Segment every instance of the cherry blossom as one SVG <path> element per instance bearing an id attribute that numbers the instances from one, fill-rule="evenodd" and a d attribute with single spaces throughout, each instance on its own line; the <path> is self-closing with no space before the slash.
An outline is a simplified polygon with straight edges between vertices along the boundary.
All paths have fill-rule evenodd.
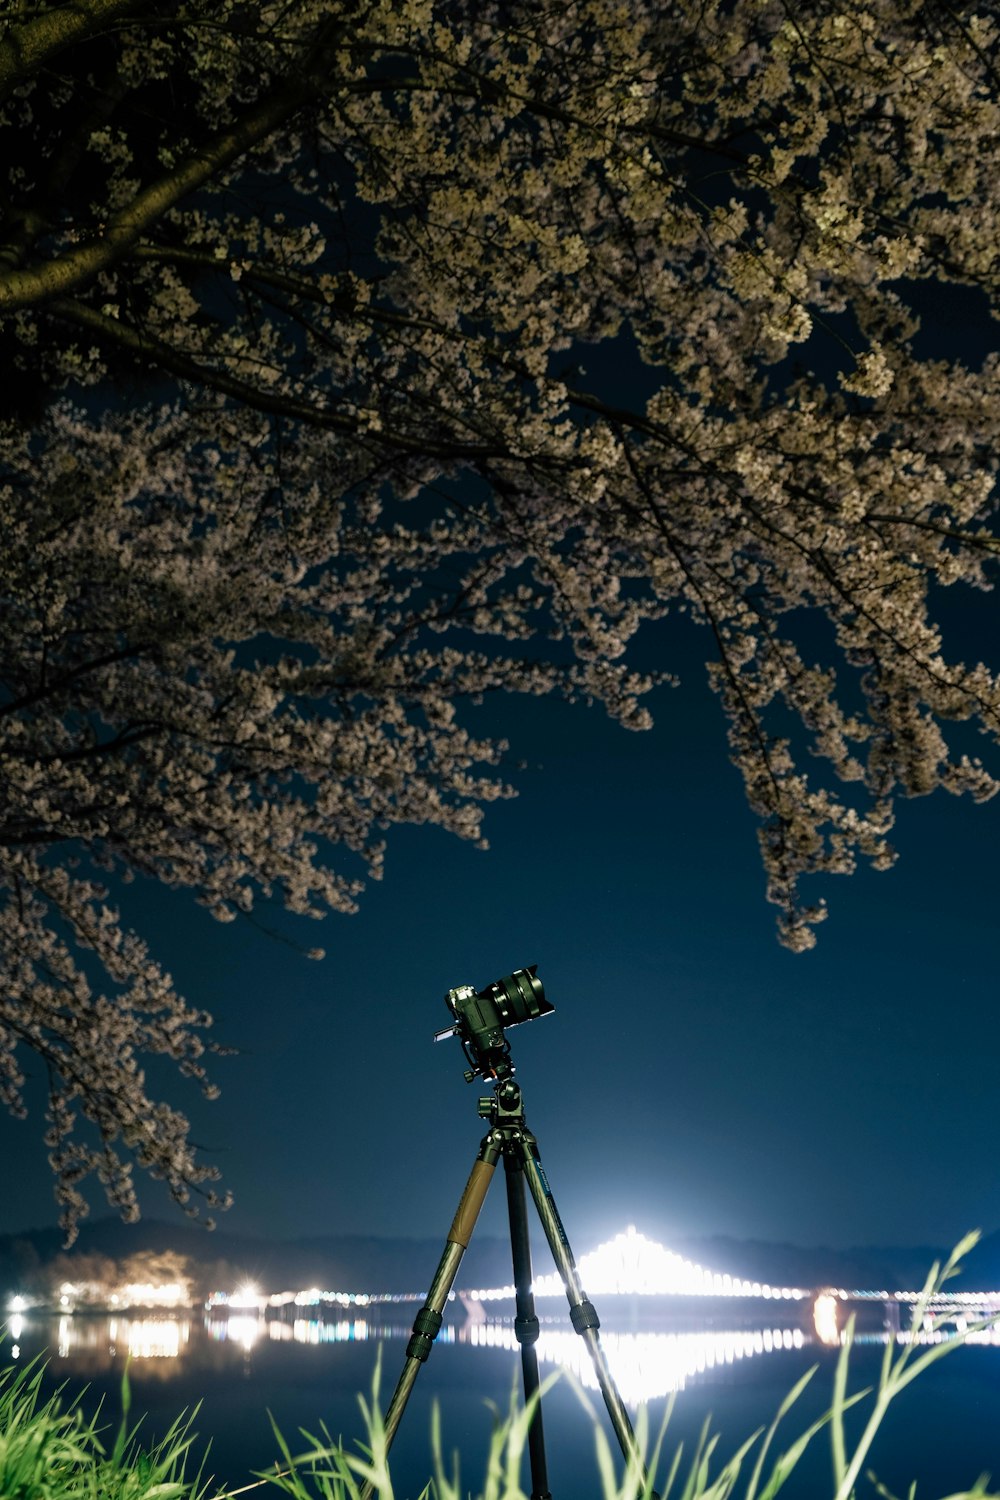
<path id="1" fill-rule="evenodd" d="M 177 1200 L 219 1193 L 178 1112 L 147 1097 L 141 1058 L 164 1053 L 203 1087 L 209 1018 L 188 1006 L 112 904 L 98 877 L 142 874 L 190 891 L 223 921 L 272 893 L 305 917 L 352 909 L 395 823 L 430 822 L 479 841 L 484 803 L 510 792 L 499 772 L 503 747 L 470 734 L 462 706 L 490 692 L 563 693 L 599 703 L 626 728 L 648 727 L 647 691 L 673 671 L 667 644 L 659 676 L 637 670 L 636 646 L 682 610 L 701 625 L 733 759 L 759 823 L 764 877 L 784 944 L 807 949 L 827 908 L 815 885 L 864 861 L 887 868 L 896 799 L 941 790 L 982 800 L 995 794 L 1000 681 L 988 663 L 956 655 L 938 621 L 942 588 L 990 590 L 997 552 L 995 462 L 1000 440 L 1000 358 L 974 362 L 944 335 L 928 354 L 919 311 L 957 286 L 995 317 L 1000 259 L 1000 132 L 994 8 L 844 0 L 799 12 L 773 0 L 726 5 L 400 3 L 82 0 L 7 9 L 0 38 L 0 337 L 11 394 L 0 426 L 2 757 L 0 1091 L 20 1111 L 26 1049 L 44 1059 L 50 1081 L 48 1137 L 68 1233 L 87 1206 L 79 1184 L 94 1172 L 125 1215 L 136 1212 L 132 1165 L 160 1174 Z"/>

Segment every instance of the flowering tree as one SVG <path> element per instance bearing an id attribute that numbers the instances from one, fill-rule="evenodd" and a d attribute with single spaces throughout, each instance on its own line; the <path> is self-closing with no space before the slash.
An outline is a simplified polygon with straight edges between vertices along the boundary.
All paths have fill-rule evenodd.
<path id="1" fill-rule="evenodd" d="M 986 799 L 999 784 L 942 726 L 964 719 L 996 741 L 1000 686 L 988 666 L 952 659 L 933 616 L 941 586 L 991 586 L 1000 362 L 967 368 L 957 348 L 922 353 L 916 307 L 931 289 L 961 283 L 994 311 L 1000 270 L 1000 116 L 993 7 L 829 0 L 798 11 L 775 0 L 734 0 L 730 5 L 320 0 L 79 0 L 7 8 L 0 48 L 0 335 L 12 396 L 0 430 L 2 733 L 0 1089 L 10 1109 L 23 1109 L 20 1053 L 33 1048 L 50 1070 L 49 1142 L 67 1231 L 86 1208 L 79 1181 L 96 1170 L 125 1216 L 136 1214 L 132 1162 L 163 1176 L 177 1199 L 214 1191 L 179 1113 L 146 1097 L 140 1057 L 163 1052 L 204 1085 L 205 1026 L 111 907 L 97 877 L 101 867 L 189 888 L 222 920 L 276 890 L 297 913 L 350 909 L 392 823 L 430 821 L 477 839 L 483 801 L 500 794 L 497 745 L 475 741 L 459 722 L 460 703 L 491 690 L 562 691 L 597 701 L 628 728 L 649 723 L 632 649 L 639 629 L 680 609 L 702 624 L 734 760 L 754 809 L 781 941 L 802 950 L 826 908 L 799 896 L 802 876 L 850 872 L 859 856 L 886 867 L 894 797 L 944 790 Z"/>

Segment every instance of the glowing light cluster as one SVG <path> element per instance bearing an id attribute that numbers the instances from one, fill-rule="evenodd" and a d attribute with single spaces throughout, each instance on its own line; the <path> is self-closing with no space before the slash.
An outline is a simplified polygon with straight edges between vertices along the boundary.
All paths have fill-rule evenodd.
<path id="1" fill-rule="evenodd" d="M 229 1298 L 229 1307 L 250 1309 L 259 1308 L 266 1299 L 261 1297 L 259 1289 L 252 1283 L 247 1282 L 242 1284 Z"/>
<path id="2" fill-rule="evenodd" d="M 296 1293 L 293 1300 L 296 1306 L 310 1306 L 326 1304 L 344 1307 L 351 1306 L 368 1306 L 374 1301 L 386 1300 L 383 1294 L 351 1293 L 340 1291 L 329 1291 L 315 1288 Z"/>
<path id="3" fill-rule="evenodd" d="M 136 1359 L 175 1359 L 184 1353 L 190 1338 L 191 1324 L 189 1319 L 110 1317 L 106 1322 L 102 1319 L 81 1319 L 68 1314 L 58 1318 L 57 1345 L 58 1358 L 67 1358 L 75 1354 L 101 1352 L 114 1356 L 123 1350 Z"/>
<path id="4" fill-rule="evenodd" d="M 229 1317 L 221 1326 L 221 1337 L 228 1342 L 238 1344 L 247 1351 L 251 1350 L 261 1338 L 266 1329 L 266 1321 L 261 1317 L 238 1313 Z"/>
<path id="5" fill-rule="evenodd" d="M 247 1284 L 233 1291 L 214 1290 L 207 1298 L 204 1305 L 207 1311 L 228 1307 L 233 1308 L 280 1309 L 288 1306 L 307 1307 L 326 1305 L 340 1307 L 365 1307 L 378 1304 L 421 1303 L 425 1297 L 425 1292 L 392 1293 L 388 1292 L 351 1292 L 339 1290 L 328 1290 L 314 1287 L 301 1290 L 267 1294 L 262 1293 L 253 1285 Z M 449 1301 L 456 1295 L 450 1292 Z"/>
<path id="6" fill-rule="evenodd" d="M 602 1331 L 602 1340 L 613 1377 L 626 1402 L 635 1405 L 684 1389 L 687 1381 L 718 1367 L 758 1355 L 803 1348 L 807 1339 L 801 1329 L 759 1329 L 755 1330 L 640 1334 Z M 586 1388 L 598 1390 L 598 1382 L 585 1346 L 572 1330 L 542 1329 L 536 1347 L 540 1361 L 570 1369 Z M 471 1345 L 515 1350 L 518 1346 L 510 1325 L 485 1323 L 470 1326 L 467 1340 Z"/>
<path id="7" fill-rule="evenodd" d="M 936 1292 L 929 1300 L 928 1307 L 932 1309 L 959 1307 L 1000 1310 L 1000 1290 L 952 1292 Z M 924 1298 L 924 1291 L 910 1290 L 890 1291 L 886 1289 L 852 1289 L 838 1288 L 829 1290 L 829 1295 L 847 1301 L 870 1302 L 894 1302 L 913 1305 Z"/>
<path id="8" fill-rule="evenodd" d="M 1000 1290 L 978 1292 L 939 1293 L 930 1299 L 929 1307 L 934 1308 L 964 1307 L 969 1308 L 995 1309 L 1000 1308 Z M 922 1297 L 923 1293 L 910 1291 L 900 1291 L 890 1295 L 892 1299 L 902 1303 L 915 1303 Z M 879 1294 L 888 1297 L 889 1294 Z"/>
<path id="9" fill-rule="evenodd" d="M 112 1318 L 109 1323 L 108 1334 L 111 1346 L 117 1348 L 124 1344 L 131 1358 L 178 1358 L 190 1338 L 190 1322 L 171 1319 L 120 1319 Z"/>
<path id="10" fill-rule="evenodd" d="M 881 1330 L 854 1332 L 853 1344 L 859 1346 L 884 1346 L 890 1342 L 900 1345 L 913 1344 L 919 1346 L 944 1344 L 961 1335 L 966 1344 L 1000 1347 L 1000 1326 L 994 1325 L 986 1328 L 969 1331 L 961 1318 L 956 1318 L 951 1326 L 943 1325 L 938 1318 L 929 1317 L 915 1333 L 912 1329 L 895 1331 Z M 846 1341 L 847 1332 L 844 1327 L 831 1342 L 842 1346 Z"/>
<path id="11" fill-rule="evenodd" d="M 280 1337 L 291 1338 L 294 1342 L 313 1346 L 326 1343 L 365 1342 L 370 1338 L 370 1330 L 366 1319 L 340 1320 L 328 1323 L 317 1319 L 297 1319 L 291 1324 L 271 1324 L 272 1338 L 279 1326 L 283 1331 Z"/>
<path id="12" fill-rule="evenodd" d="M 766 1299 L 802 1299 L 809 1293 L 797 1288 L 778 1287 L 711 1271 L 678 1255 L 630 1227 L 582 1257 L 578 1267 L 582 1283 L 590 1295 L 675 1295 L 759 1297 Z M 556 1271 L 534 1279 L 532 1292 L 539 1297 L 564 1295 L 563 1282 Z M 486 1302 L 513 1297 L 513 1286 L 480 1289 L 465 1293 L 471 1300 Z"/>
<path id="13" fill-rule="evenodd" d="M 580 1279 L 591 1296 L 686 1296 L 760 1298 L 764 1300 L 800 1300 L 814 1295 L 799 1288 L 776 1286 L 713 1271 L 683 1257 L 642 1234 L 632 1225 L 579 1260 Z M 325 1310 L 369 1309 L 424 1301 L 424 1292 L 344 1291 L 314 1287 L 266 1294 L 248 1280 L 234 1290 L 213 1292 L 205 1304 L 206 1312 L 231 1312 L 232 1338 L 253 1343 L 261 1332 L 249 1333 L 250 1326 L 282 1328 L 289 1325 L 266 1316 L 286 1308 L 317 1309 L 318 1318 L 301 1321 L 301 1327 L 368 1327 L 365 1320 L 322 1323 Z M 922 1294 L 916 1291 L 900 1291 L 830 1288 L 822 1292 L 812 1308 L 816 1334 L 824 1342 L 840 1341 L 838 1302 L 915 1303 Z M 141 1282 L 125 1284 L 110 1300 L 114 1310 L 138 1306 L 176 1311 L 188 1305 L 188 1288 L 179 1281 L 166 1283 Z M 929 1305 L 931 1314 L 988 1314 L 1000 1311 L 999 1291 L 938 1293 Z M 459 1296 L 470 1319 L 485 1319 L 481 1304 L 514 1301 L 515 1288 L 511 1285 L 449 1292 L 449 1301 Z M 64 1282 L 59 1289 L 59 1309 L 70 1317 L 81 1302 L 91 1307 L 99 1300 L 93 1284 Z M 535 1297 L 564 1296 L 564 1286 L 556 1271 L 534 1278 Z M 31 1306 L 31 1300 L 19 1293 L 8 1302 L 9 1311 L 16 1316 Z M 304 1342 L 326 1342 L 310 1334 Z M 245 1324 L 238 1321 L 240 1314 L 252 1315 Z M 276 1331 L 274 1339 L 290 1336 Z"/>
<path id="14" fill-rule="evenodd" d="M 831 1346 L 840 1344 L 841 1334 L 839 1326 L 839 1301 L 836 1293 L 826 1292 L 816 1296 L 813 1308 L 813 1319 L 816 1335 L 823 1344 Z"/>
<path id="15" fill-rule="evenodd" d="M 177 1282 L 157 1284 L 145 1283 L 127 1283 L 111 1298 L 112 1302 L 127 1307 L 176 1308 L 188 1305 L 188 1288 Z"/>

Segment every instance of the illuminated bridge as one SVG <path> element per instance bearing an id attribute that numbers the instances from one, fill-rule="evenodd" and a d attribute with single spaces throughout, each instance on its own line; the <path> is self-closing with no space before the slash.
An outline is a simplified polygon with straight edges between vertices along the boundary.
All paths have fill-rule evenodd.
<path id="1" fill-rule="evenodd" d="M 899 1328 L 901 1310 L 911 1308 L 920 1298 L 920 1290 L 856 1289 L 827 1287 L 809 1289 L 770 1284 L 708 1269 L 685 1258 L 629 1227 L 579 1259 L 580 1282 L 597 1302 L 610 1297 L 665 1299 L 758 1299 L 767 1304 L 804 1304 L 803 1315 L 823 1340 L 846 1321 L 847 1311 L 869 1310 L 883 1315 L 885 1327 Z M 344 1310 L 423 1301 L 424 1292 L 353 1292 L 310 1289 L 264 1296 L 254 1287 L 245 1287 L 234 1293 L 215 1293 L 207 1307 L 260 1312 L 287 1307 Z M 952 1317 L 957 1324 L 1000 1313 L 1000 1291 L 937 1293 L 924 1310 L 937 1321 Z M 450 1300 L 459 1300 L 473 1323 L 490 1318 L 489 1303 L 514 1302 L 514 1284 L 500 1286 L 453 1291 Z M 566 1295 L 557 1271 L 535 1277 L 532 1291 L 539 1302 Z"/>
<path id="2" fill-rule="evenodd" d="M 630 1227 L 579 1260 L 580 1280 L 590 1296 L 600 1297 L 727 1298 L 806 1303 L 809 1322 L 822 1342 L 840 1342 L 849 1313 L 856 1313 L 861 1328 L 872 1321 L 871 1313 L 892 1333 L 910 1325 L 912 1310 L 921 1298 L 921 1290 L 824 1288 L 814 1289 L 772 1285 L 709 1270 L 680 1256 Z M 950 1293 L 938 1292 L 924 1304 L 925 1331 L 939 1330 L 949 1321 L 962 1331 L 971 1323 L 1000 1315 L 1000 1290 Z M 473 1317 L 478 1305 L 514 1297 L 513 1284 L 504 1287 L 472 1290 L 459 1295 Z M 557 1272 L 535 1278 L 532 1289 L 537 1299 L 566 1295 Z"/>
<path id="3" fill-rule="evenodd" d="M 801 1288 L 776 1286 L 709 1270 L 684 1258 L 638 1232 L 631 1226 L 580 1259 L 577 1264 L 582 1283 L 591 1297 L 623 1296 L 736 1298 L 799 1301 L 816 1295 Z M 249 1309 L 293 1305 L 297 1307 L 365 1307 L 423 1300 L 425 1292 L 356 1292 L 330 1291 L 313 1288 L 263 1297 L 255 1287 L 244 1287 L 233 1293 L 214 1293 L 207 1305 Z M 502 1286 L 470 1289 L 452 1293 L 468 1310 L 515 1297 L 513 1283 Z M 565 1296 L 564 1286 L 556 1271 L 535 1277 L 532 1287 L 536 1299 Z"/>
<path id="4" fill-rule="evenodd" d="M 581 1281 L 589 1296 L 598 1297 L 611 1295 L 640 1296 L 756 1297 L 781 1300 L 800 1300 L 812 1295 L 804 1289 L 774 1286 L 712 1271 L 682 1257 L 638 1232 L 633 1225 L 582 1257 L 578 1263 Z M 463 1301 L 484 1303 L 514 1297 L 513 1284 L 503 1287 L 473 1290 L 462 1294 Z M 556 1271 L 534 1279 L 533 1291 L 536 1298 L 565 1295 L 563 1284 Z"/>

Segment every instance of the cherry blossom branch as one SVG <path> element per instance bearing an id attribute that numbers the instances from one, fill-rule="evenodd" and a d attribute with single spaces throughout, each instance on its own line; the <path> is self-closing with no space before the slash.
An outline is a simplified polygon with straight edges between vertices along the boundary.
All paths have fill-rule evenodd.
<path id="1" fill-rule="evenodd" d="M 152 643 L 137 643 L 108 652 L 72 667 L 31 690 L 0 704 L 0 718 L 18 714 L 50 697 L 59 695 L 82 678 L 116 663 L 136 659 L 153 648 Z"/>
<path id="2" fill-rule="evenodd" d="M 363 445 L 368 441 L 363 423 L 356 418 L 337 415 L 329 409 L 287 396 L 269 393 L 173 346 L 151 332 L 138 330 L 121 320 L 74 299 L 59 297 L 49 304 L 49 310 L 56 315 L 85 328 L 134 354 L 197 384 L 232 398 L 250 409 L 353 436 Z M 389 430 L 377 433 L 378 443 L 399 453 L 453 459 L 484 460 L 501 456 L 503 450 L 496 445 L 426 440 Z"/>

